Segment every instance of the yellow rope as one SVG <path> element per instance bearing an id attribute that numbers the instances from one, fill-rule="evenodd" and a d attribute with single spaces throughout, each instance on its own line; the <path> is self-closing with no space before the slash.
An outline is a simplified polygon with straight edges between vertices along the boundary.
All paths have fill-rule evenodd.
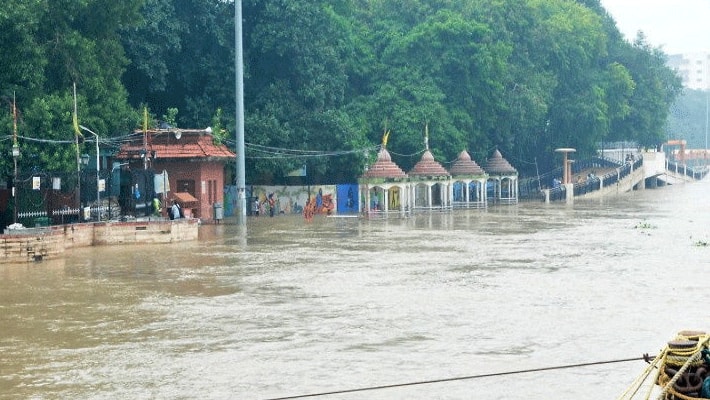
<path id="1" fill-rule="evenodd" d="M 669 392 L 675 396 L 685 400 L 686 399 L 691 400 L 695 398 L 689 397 L 676 392 L 672 387 L 676 382 L 691 365 L 694 362 L 699 359 L 700 359 L 702 350 L 710 339 L 710 336 L 703 336 L 702 340 L 699 340 L 697 345 L 694 347 L 695 353 L 690 357 L 688 359 L 672 378 L 664 386 L 661 393 L 658 398 L 658 400 L 664 400 L 665 394 Z M 673 353 L 675 353 L 675 349 L 673 349 Z"/>
<path id="2" fill-rule="evenodd" d="M 654 384 L 658 382 L 660 377 L 663 372 L 663 366 L 665 362 L 665 359 L 667 355 L 667 348 L 668 347 L 664 348 L 663 355 L 660 362 L 660 366 L 656 369 L 656 373 L 653 380 Z M 651 385 L 647 394 L 645 398 L 645 400 L 649 400 L 651 396 L 654 386 L 655 385 Z"/>
<path id="3" fill-rule="evenodd" d="M 617 400 L 622 400 L 626 398 L 632 399 L 636 393 L 647 379 L 650 374 L 655 366 L 662 360 L 665 354 L 667 348 L 664 348 L 652 361 L 646 368 L 622 394 Z M 653 382 L 656 382 L 655 378 Z"/>

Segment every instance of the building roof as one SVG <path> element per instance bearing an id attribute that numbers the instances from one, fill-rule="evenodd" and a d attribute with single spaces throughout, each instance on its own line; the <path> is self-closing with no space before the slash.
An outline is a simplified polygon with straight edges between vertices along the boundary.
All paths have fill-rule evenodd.
<path id="1" fill-rule="evenodd" d="M 466 175 L 481 175 L 485 174 L 484 170 L 474 161 L 466 150 L 463 150 L 459 155 L 452 165 L 450 169 L 450 173 L 455 176 Z"/>
<path id="2" fill-rule="evenodd" d="M 199 200 L 187 192 L 175 192 L 171 195 L 177 202 L 183 204 L 188 204 L 197 203 L 200 201 Z"/>
<path id="3" fill-rule="evenodd" d="M 116 156 L 117 159 L 140 159 L 143 153 L 153 158 L 166 159 L 206 159 L 222 161 L 233 159 L 237 156 L 223 144 L 217 145 L 213 143 L 213 137 L 208 130 L 184 129 L 160 129 L 156 130 L 148 130 L 144 135 L 143 131 L 135 131 L 127 144 L 122 145 Z"/>
<path id="4" fill-rule="evenodd" d="M 434 157 L 431 152 L 427 149 L 422 156 L 420 160 L 408 173 L 409 175 L 422 176 L 450 176 L 449 172 L 439 163 L 435 161 Z"/>
<path id="5" fill-rule="evenodd" d="M 507 160 L 505 160 L 502 156 L 499 150 L 497 148 L 492 155 L 487 161 L 483 167 L 486 172 L 490 174 L 513 174 L 518 172 Z"/>
<path id="6" fill-rule="evenodd" d="M 408 176 L 404 171 L 391 160 L 391 154 L 383 146 L 378 153 L 377 159 L 360 178 L 404 178 Z"/>

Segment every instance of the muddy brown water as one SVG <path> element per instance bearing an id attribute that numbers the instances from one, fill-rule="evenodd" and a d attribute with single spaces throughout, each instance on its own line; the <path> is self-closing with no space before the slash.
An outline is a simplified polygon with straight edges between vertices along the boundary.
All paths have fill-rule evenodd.
<path id="1" fill-rule="evenodd" d="M 710 328 L 706 304 L 710 287 L 710 216 L 708 209 L 709 183 L 702 181 L 569 205 L 534 203 L 376 221 L 353 218 L 316 218 L 311 224 L 292 216 L 250 218 L 245 228 L 230 224 L 201 226 L 200 241 L 168 245 L 104 247 L 73 250 L 62 260 L 23 265 L 0 265 L 0 399 L 263 399 L 637 357 L 645 353 L 655 354 L 678 330 Z M 618 397 L 647 365 L 641 361 L 463 380 L 316 397 L 330 399 L 610 399 Z"/>

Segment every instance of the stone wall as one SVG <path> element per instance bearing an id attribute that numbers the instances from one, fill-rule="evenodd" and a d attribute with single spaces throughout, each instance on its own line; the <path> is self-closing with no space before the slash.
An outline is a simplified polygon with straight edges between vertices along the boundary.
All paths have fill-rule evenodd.
<path id="1" fill-rule="evenodd" d="M 199 219 L 182 219 L 174 221 L 167 220 L 155 221 L 111 222 L 73 224 L 38 228 L 30 228 L 8 231 L 0 237 L 0 263 L 22 263 L 52 259 L 61 258 L 67 250 L 80 247 L 142 243 L 166 243 L 198 240 Z"/>
<path id="2" fill-rule="evenodd" d="M 46 258 L 49 259 L 61 257 L 66 249 L 64 242 L 64 235 L 58 230 L 43 228 L 34 228 L 32 229 L 23 229 L 23 234 L 10 234 L 0 235 L 0 262 L 7 263 L 14 263 L 40 261 Z"/>

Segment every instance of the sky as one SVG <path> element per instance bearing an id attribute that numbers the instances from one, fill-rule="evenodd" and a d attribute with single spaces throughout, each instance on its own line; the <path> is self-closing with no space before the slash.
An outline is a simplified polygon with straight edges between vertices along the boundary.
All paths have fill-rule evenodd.
<path id="1" fill-rule="evenodd" d="M 649 43 L 655 47 L 662 47 L 666 54 L 710 52 L 710 0 L 601 0 L 602 5 L 616 21 L 618 29 L 624 34 L 627 40 L 632 41 L 639 30 L 643 31 Z"/>

